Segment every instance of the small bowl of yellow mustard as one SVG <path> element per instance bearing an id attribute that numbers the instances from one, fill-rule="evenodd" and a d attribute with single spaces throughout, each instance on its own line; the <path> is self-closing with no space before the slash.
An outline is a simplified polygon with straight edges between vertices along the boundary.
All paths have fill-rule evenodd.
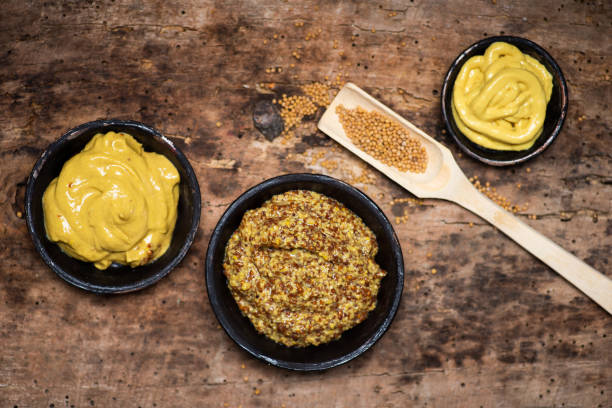
<path id="1" fill-rule="evenodd" d="M 201 201 L 198 183 L 192 168 L 185 156 L 172 142 L 154 129 L 136 121 L 100 120 L 81 125 L 70 130 L 46 149 L 36 163 L 29 178 L 26 191 L 26 217 L 28 228 L 36 248 L 49 267 L 66 281 L 80 288 L 98 293 L 124 293 L 145 288 L 165 276 L 182 260 L 193 241 L 199 225 Z"/>
<path id="2" fill-rule="evenodd" d="M 461 53 L 452 64 L 443 82 L 442 95 L 442 114 L 449 134 L 466 154 L 485 163 L 496 166 L 505 166 L 521 163 L 541 153 L 556 139 L 562 128 L 568 110 L 568 90 L 562 71 L 550 54 L 534 42 L 523 38 L 511 36 L 497 36 L 484 39 L 473 44 Z"/>

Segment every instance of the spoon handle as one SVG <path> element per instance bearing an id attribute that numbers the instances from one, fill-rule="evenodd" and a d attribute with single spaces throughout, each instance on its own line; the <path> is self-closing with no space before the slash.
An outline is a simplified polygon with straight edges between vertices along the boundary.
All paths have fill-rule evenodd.
<path id="1" fill-rule="evenodd" d="M 463 176 L 456 180 L 453 192 L 447 199 L 453 201 L 486 220 L 503 232 L 529 252 L 553 269 L 612 315 L 612 280 L 585 263 L 511 214 L 500 207 L 482 194 Z"/>

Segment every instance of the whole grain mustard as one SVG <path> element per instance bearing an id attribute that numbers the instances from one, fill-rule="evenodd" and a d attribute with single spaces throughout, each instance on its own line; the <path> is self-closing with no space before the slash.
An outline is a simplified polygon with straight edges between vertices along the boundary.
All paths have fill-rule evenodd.
<path id="1" fill-rule="evenodd" d="M 97 269 L 106 269 L 113 261 L 134 267 L 148 263 L 164 254 L 170 244 L 176 221 L 180 176 L 173 164 L 163 155 L 144 151 L 143 147 L 130 134 L 110 132 L 96 134 L 83 150 L 65 163 L 58 177 L 52 180 L 42 196 L 46 236 L 58 244 L 63 251 L 72 257 L 87 262 L 93 262 Z"/>
<path id="2" fill-rule="evenodd" d="M 249 318 L 256 329 L 276 342 L 289 346 L 303 347 L 325 343 L 340 337 L 342 333 L 364 320 L 369 312 L 375 308 L 380 282 L 385 273 L 374 260 L 378 250 L 375 236 L 359 217 L 336 200 L 312 191 L 294 190 L 273 197 L 258 208 L 246 212 L 239 226 L 227 243 L 223 267 L 230 290 L 242 313 Z"/>
<path id="3" fill-rule="evenodd" d="M 552 92 L 552 76 L 541 63 L 532 57 L 521 52 L 516 46 L 503 42 L 495 42 L 488 47 L 485 54 L 469 58 L 462 67 L 455 81 L 452 97 L 452 113 L 459 130 L 473 142 L 486 148 L 497 150 L 525 150 L 530 148 L 542 132 L 546 113 L 546 108 Z"/>

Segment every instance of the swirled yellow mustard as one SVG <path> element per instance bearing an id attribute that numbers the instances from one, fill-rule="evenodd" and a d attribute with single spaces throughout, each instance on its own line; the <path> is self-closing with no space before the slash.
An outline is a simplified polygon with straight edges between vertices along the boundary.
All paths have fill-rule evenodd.
<path id="1" fill-rule="evenodd" d="M 455 81 L 452 98 L 452 113 L 459 130 L 473 142 L 484 147 L 496 150 L 522 150 L 529 149 L 541 134 L 546 114 L 546 108 L 552 92 L 552 76 L 541 63 L 532 57 L 521 52 L 516 46 L 503 42 L 495 42 L 488 47 L 484 55 L 471 57 L 462 67 Z"/>
<path id="2" fill-rule="evenodd" d="M 129 134 L 109 132 L 96 134 L 82 151 L 71 158 L 65 163 L 58 177 L 52 180 L 43 195 L 44 218 L 47 237 L 58 244 L 63 251 L 74 258 L 93 263 L 97 269 L 106 269 L 113 261 L 134 267 L 148 263 L 162 255 L 169 247 L 176 222 L 180 175 L 173 164 L 163 155 L 144 151 L 143 146 Z"/>

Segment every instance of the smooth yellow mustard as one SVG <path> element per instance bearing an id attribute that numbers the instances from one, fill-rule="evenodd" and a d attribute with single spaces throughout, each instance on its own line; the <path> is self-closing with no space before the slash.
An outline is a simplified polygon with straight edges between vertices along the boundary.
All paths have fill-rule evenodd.
<path id="1" fill-rule="evenodd" d="M 452 99 L 452 112 L 456 123 L 461 132 L 473 142 L 487 148 L 498 150 L 525 150 L 532 146 L 542 131 L 546 113 L 546 108 L 552 92 L 552 76 L 541 63 L 528 55 L 524 54 L 515 46 L 501 41 L 489 45 L 484 55 L 471 57 L 462 67 L 455 81 Z"/>
<path id="2" fill-rule="evenodd" d="M 51 181 L 43 196 L 43 206 L 46 232 L 49 239 L 57 243 L 63 251 L 74 258 L 93 263 L 97 269 L 106 269 L 113 261 L 134 267 L 145 264 L 161 256 L 169 247 L 176 221 L 180 176 L 173 164 L 163 155 L 143 151 L 143 146 L 129 134 L 109 132 L 96 134 L 82 151 L 67 161 L 58 177 Z"/>

